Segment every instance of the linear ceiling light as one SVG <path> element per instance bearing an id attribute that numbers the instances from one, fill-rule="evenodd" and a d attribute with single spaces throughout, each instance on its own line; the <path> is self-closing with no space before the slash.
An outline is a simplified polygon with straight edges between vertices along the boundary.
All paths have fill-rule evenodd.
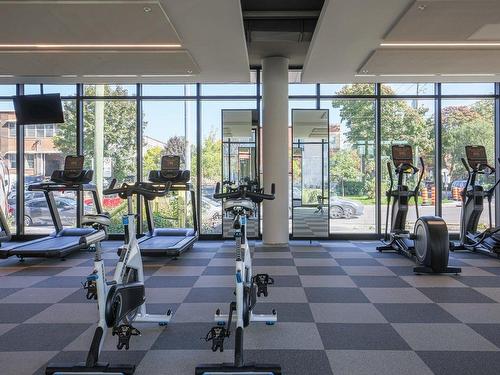
<path id="1" fill-rule="evenodd" d="M 387 43 L 383 42 L 379 45 L 382 47 L 500 47 L 500 42 L 471 42 L 469 43 L 465 42 L 433 42 L 423 43 L 419 42 L 397 43 L 393 43 L 389 42 Z"/>
<path id="2" fill-rule="evenodd" d="M 181 44 L 0 44 L 0 49 L 16 49 L 21 48 L 44 49 L 74 49 L 87 48 L 106 49 L 110 48 L 137 49 L 145 49 L 158 48 L 162 49 L 181 48 Z"/>

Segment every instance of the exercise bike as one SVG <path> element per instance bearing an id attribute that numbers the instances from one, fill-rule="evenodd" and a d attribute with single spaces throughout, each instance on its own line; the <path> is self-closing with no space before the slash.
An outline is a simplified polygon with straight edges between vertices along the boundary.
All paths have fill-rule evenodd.
<path id="1" fill-rule="evenodd" d="M 414 166 L 412 149 L 411 145 L 392 145 L 392 158 L 397 178 L 397 186 L 393 191 L 394 181 L 391 162 L 386 163 L 390 179 L 390 186 L 386 193 L 387 199 L 386 225 L 384 239 L 385 245 L 377 247 L 377 251 L 395 251 L 417 261 L 418 265 L 412 270 L 416 273 L 460 273 L 462 269 L 455 267 L 448 267 L 449 253 L 450 246 L 447 225 L 442 218 L 435 216 L 419 216 L 418 205 L 418 196 L 421 182 L 424 174 L 425 166 L 422 158 L 420 158 L 420 169 Z M 409 202 L 414 199 L 417 220 L 416 220 L 413 233 L 406 230 L 406 224 Z M 412 191 L 405 183 L 405 179 L 418 174 L 418 181 Z M 387 232 L 390 208 L 392 200 L 391 221 L 391 231 Z"/>
<path id="2" fill-rule="evenodd" d="M 225 339 L 230 336 L 233 318 L 235 314 L 236 327 L 235 340 L 234 363 L 201 365 L 196 368 L 195 374 L 199 375 L 236 373 L 256 375 L 260 374 L 273 375 L 281 375 L 281 369 L 280 365 L 245 364 L 243 344 L 244 329 L 252 322 L 264 322 L 269 325 L 277 323 L 277 312 L 273 309 L 271 314 L 254 314 L 253 310 L 257 301 L 257 297 L 268 297 L 268 286 L 274 284 L 274 280 L 267 274 L 261 274 L 253 275 L 251 253 L 246 236 L 246 227 L 248 218 L 252 215 L 258 204 L 265 200 L 274 200 L 275 187 L 272 183 L 271 194 L 267 194 L 254 182 L 247 181 L 235 188 L 227 188 L 225 193 L 220 193 L 220 183 L 217 183 L 214 198 L 223 200 L 224 211 L 234 216 L 233 226 L 236 245 L 235 252 L 236 261 L 235 276 L 236 285 L 235 292 L 236 300 L 230 303 L 228 314 L 223 314 L 219 308 L 216 312 L 214 319 L 218 324 L 207 333 L 204 339 L 212 344 L 211 350 L 223 352 Z"/>
<path id="3" fill-rule="evenodd" d="M 107 328 L 111 329 L 112 335 L 118 337 L 117 350 L 129 349 L 131 336 L 140 335 L 140 331 L 131 324 L 136 322 L 157 323 L 161 325 L 168 325 L 173 314 L 170 309 L 163 315 L 151 315 L 146 312 L 144 278 L 143 266 L 140 251 L 137 243 L 135 215 L 133 211 L 133 195 L 139 195 L 149 200 L 164 196 L 169 192 L 170 184 L 159 184 L 140 182 L 132 184 L 124 184 L 118 188 L 113 187 L 117 180 L 113 180 L 108 189 L 104 190 L 105 195 L 118 194 L 120 198 L 127 200 L 128 213 L 122 217 L 125 231 L 125 242 L 121 250 L 120 257 L 115 269 L 113 280 L 106 281 L 106 272 L 102 254 L 101 243 L 95 245 L 94 270 L 86 279 L 84 286 L 86 293 L 86 298 L 97 300 L 99 315 L 99 319 L 85 363 L 74 365 L 60 365 L 50 364 L 46 369 L 46 375 L 80 374 L 109 374 L 132 375 L 135 370 L 135 365 L 129 365 L 125 364 L 113 365 L 99 361 L 99 356 L 104 344 Z M 82 225 L 89 225 L 97 229 L 106 228 L 111 223 L 108 215 L 85 215 L 82 220 Z"/>
<path id="4" fill-rule="evenodd" d="M 500 226 L 493 227 L 492 222 L 492 199 L 495 193 L 496 188 L 500 182 L 500 178 L 490 189 L 485 190 L 483 186 L 479 184 L 477 180 L 480 175 L 495 176 L 495 168 L 489 165 L 487 158 L 486 151 L 484 146 L 465 146 L 467 160 L 463 158 L 461 160 L 468 173 L 467 183 L 461 193 L 462 206 L 461 213 L 460 238 L 460 243 L 452 248 L 453 251 L 458 250 L 465 250 L 476 251 L 500 257 Z M 478 224 L 484 208 L 484 201 L 486 198 L 488 202 L 489 212 L 489 227 L 482 232 L 478 231 Z"/>

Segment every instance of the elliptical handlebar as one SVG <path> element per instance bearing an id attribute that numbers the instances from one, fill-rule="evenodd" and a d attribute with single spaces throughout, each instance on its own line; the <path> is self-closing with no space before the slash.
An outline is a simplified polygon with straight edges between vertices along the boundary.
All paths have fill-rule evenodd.
<path id="1" fill-rule="evenodd" d="M 135 195 L 139 195 L 143 196 L 146 200 L 152 200 L 158 197 L 162 197 L 166 195 L 170 190 L 171 182 L 160 183 L 142 182 L 136 182 L 132 184 L 124 183 L 119 187 L 115 188 L 116 183 L 116 179 L 113 179 L 107 189 L 106 188 L 103 192 L 104 195 L 109 195 L 118 194 L 122 199 L 126 199 L 130 196 Z"/>

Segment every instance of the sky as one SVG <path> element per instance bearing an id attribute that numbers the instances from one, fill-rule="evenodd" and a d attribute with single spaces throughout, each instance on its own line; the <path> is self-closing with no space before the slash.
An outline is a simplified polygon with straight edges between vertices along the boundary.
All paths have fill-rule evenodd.
<path id="1" fill-rule="evenodd" d="M 148 122 L 144 135 L 163 141 L 175 135 L 185 135 L 185 119 L 191 136 L 195 139 L 196 109 L 196 101 L 154 100 L 144 100 L 143 104 L 144 120 Z M 221 115 L 221 109 L 250 109 L 255 108 L 255 100 L 203 100 L 201 107 L 201 116 L 203 127 L 203 138 L 211 132 L 220 133 Z M 215 95 L 222 96 L 239 95 L 256 95 L 256 86 L 252 84 L 212 84 L 202 86 L 202 96 Z M 171 96 L 196 95 L 196 86 L 192 85 L 143 85 L 143 96 Z M 494 85 L 490 83 L 478 83 L 474 84 L 442 84 L 442 94 L 457 95 L 466 93 L 477 95 L 494 93 Z M 289 95 L 316 95 L 316 84 L 290 84 L 289 89 Z M 62 96 L 73 96 L 76 92 L 76 85 L 44 85 L 44 93 L 60 92 Z M 390 84 L 397 94 L 405 95 L 415 95 L 417 90 L 417 84 Z M 294 100 L 289 100 L 289 110 L 296 108 L 315 108 L 315 100 Z M 333 109 L 329 100 L 321 100 L 321 107 L 330 109 L 330 123 L 341 123 L 338 109 Z M 321 95 L 333 95 L 345 85 L 339 84 L 323 84 L 321 88 Z M 0 85 L 0 98 L 15 95 L 15 85 Z M 433 84 L 424 84 L 418 84 L 418 89 L 420 93 L 429 95 L 433 94 Z M 472 100 L 456 99 L 448 99 L 442 104 L 449 105 L 459 105 L 470 104 Z M 25 93 L 30 94 L 36 94 L 40 92 L 40 85 L 25 85 Z M 9 100 L 0 100 L 0 110 L 13 110 L 12 105 Z M 431 115 L 433 112 L 433 101 L 420 100 L 419 104 L 427 106 Z M 126 87 L 130 94 L 135 94 L 136 85 L 127 85 Z"/>

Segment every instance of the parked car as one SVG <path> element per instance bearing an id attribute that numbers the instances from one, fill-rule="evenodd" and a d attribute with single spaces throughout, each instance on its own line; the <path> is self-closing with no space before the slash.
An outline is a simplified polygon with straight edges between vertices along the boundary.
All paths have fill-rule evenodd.
<path id="1" fill-rule="evenodd" d="M 44 193 L 39 191 L 38 192 L 32 191 L 25 191 L 25 195 L 24 196 L 25 202 L 26 202 L 33 199 L 40 198 L 44 198 Z M 17 195 L 15 191 L 14 191 L 9 194 L 7 199 L 10 206 L 14 206 L 16 205 L 16 201 Z"/>
<path id="2" fill-rule="evenodd" d="M 25 213 L 24 222 L 25 226 L 40 225 L 53 225 L 53 223 L 45 197 L 41 198 L 36 198 L 25 201 Z M 57 209 L 63 225 L 75 225 L 76 221 L 76 215 L 77 209 L 76 200 L 66 197 L 62 197 L 56 196 L 55 199 Z M 88 213 L 91 209 L 90 205 L 84 204 L 84 211 Z"/>
<path id="3" fill-rule="evenodd" d="M 330 218 L 334 219 L 341 218 L 347 218 L 358 217 L 362 215 L 364 211 L 364 206 L 357 202 L 345 199 L 342 199 L 337 196 L 332 195 L 330 198 Z"/>
<path id="4" fill-rule="evenodd" d="M 222 214 L 221 210 L 222 210 L 220 202 L 216 201 L 205 196 L 202 196 L 201 201 L 202 211 L 203 215 L 202 217 L 207 220 L 210 226 L 215 226 L 219 224 L 222 218 Z"/>

